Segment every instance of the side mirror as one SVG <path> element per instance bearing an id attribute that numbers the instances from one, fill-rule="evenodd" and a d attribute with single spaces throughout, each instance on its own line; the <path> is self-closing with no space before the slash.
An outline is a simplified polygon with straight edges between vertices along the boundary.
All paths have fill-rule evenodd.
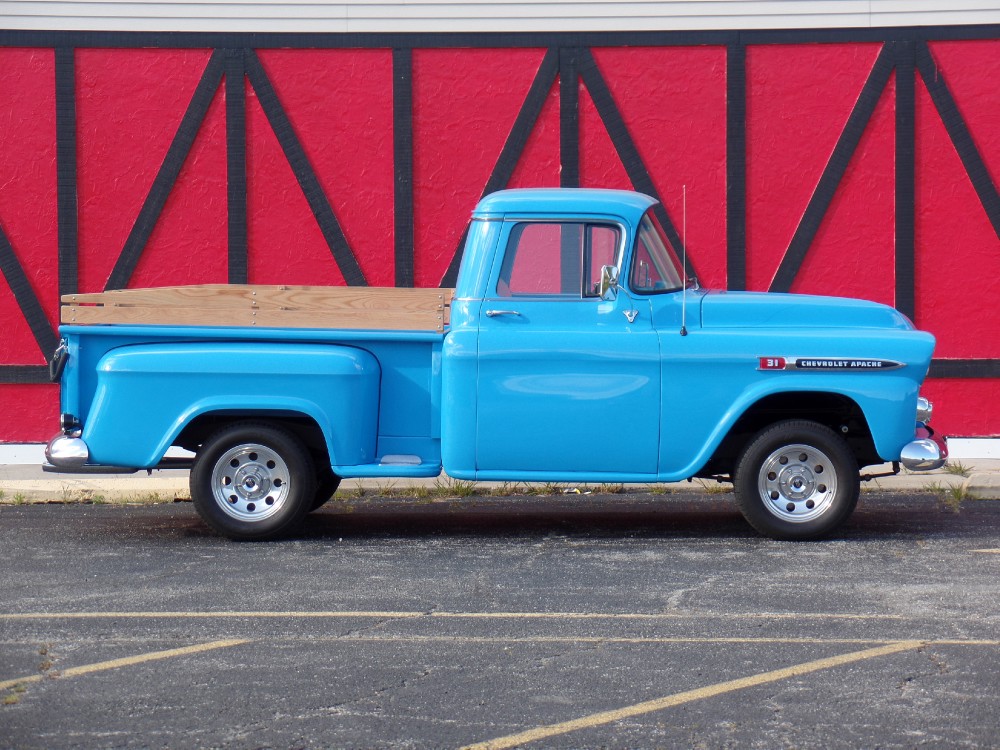
<path id="1" fill-rule="evenodd" d="M 601 269 L 601 276 L 599 288 L 599 295 L 603 301 L 612 301 L 617 298 L 619 269 L 613 265 L 604 265 Z"/>

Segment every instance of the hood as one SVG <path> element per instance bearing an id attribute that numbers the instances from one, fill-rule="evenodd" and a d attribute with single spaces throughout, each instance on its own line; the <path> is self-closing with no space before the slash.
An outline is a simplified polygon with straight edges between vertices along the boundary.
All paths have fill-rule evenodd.
<path id="1" fill-rule="evenodd" d="M 710 292 L 703 297 L 701 307 L 701 326 L 709 328 L 866 328 L 912 330 L 913 326 L 905 316 L 889 306 L 857 299 L 790 294 L 741 292 Z"/>

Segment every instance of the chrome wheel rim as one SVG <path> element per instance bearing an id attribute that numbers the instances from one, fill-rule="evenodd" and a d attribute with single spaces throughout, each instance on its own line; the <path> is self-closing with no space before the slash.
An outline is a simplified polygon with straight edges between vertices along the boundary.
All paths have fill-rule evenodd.
<path id="1" fill-rule="evenodd" d="M 781 447 L 770 454 L 763 462 L 758 477 L 758 490 L 765 507 L 771 514 L 784 521 L 795 523 L 808 522 L 826 513 L 833 503 L 837 492 L 837 478 L 835 468 L 828 455 L 814 447 L 802 444 L 794 444 Z"/>
<path id="2" fill-rule="evenodd" d="M 216 462 L 212 478 L 212 490 L 215 501 L 226 514 L 237 520 L 255 522 L 269 518 L 279 511 L 287 501 L 290 487 L 288 466 L 279 454 L 261 444 L 243 444 L 226 451 Z"/>

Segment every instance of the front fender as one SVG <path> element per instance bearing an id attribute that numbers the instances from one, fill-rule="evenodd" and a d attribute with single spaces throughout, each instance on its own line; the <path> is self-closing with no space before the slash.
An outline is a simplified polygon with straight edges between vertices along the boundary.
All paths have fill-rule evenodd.
<path id="1" fill-rule="evenodd" d="M 739 419 L 763 399 L 780 393 L 809 392 L 836 394 L 856 403 L 867 421 L 877 453 L 885 461 L 898 460 L 903 447 L 913 438 L 919 386 L 926 374 L 934 347 L 934 337 L 922 332 L 885 327 L 867 329 L 796 327 L 793 320 L 788 327 L 695 329 L 687 337 L 665 336 L 660 339 L 663 356 L 663 412 L 659 479 L 666 481 L 693 475 L 702 469 Z M 762 368 L 760 359 L 770 357 L 836 359 L 844 358 L 894 360 L 903 366 L 878 371 L 857 369 L 806 370 Z"/>
<path id="2" fill-rule="evenodd" d="M 374 462 L 376 446 L 380 371 L 378 360 L 365 350 L 337 345 L 287 343 L 222 342 L 218 343 L 180 343 L 125 346 L 108 352 L 97 365 L 97 390 L 82 433 L 93 463 L 144 468 L 155 466 L 186 425 L 200 415 L 221 412 L 238 418 L 241 413 L 270 413 L 311 418 L 322 429 L 332 463 L 349 465 Z"/>
<path id="3" fill-rule="evenodd" d="M 706 463 L 739 420 L 764 399 L 790 393 L 823 393 L 843 397 L 857 404 L 868 425 L 876 451 L 884 461 L 898 460 L 902 449 L 913 437 L 919 385 L 908 377 L 858 375 L 837 377 L 836 382 L 819 382 L 812 376 L 789 376 L 780 382 L 755 383 L 743 390 L 720 416 L 705 438 L 701 448 L 680 473 L 694 473 Z"/>

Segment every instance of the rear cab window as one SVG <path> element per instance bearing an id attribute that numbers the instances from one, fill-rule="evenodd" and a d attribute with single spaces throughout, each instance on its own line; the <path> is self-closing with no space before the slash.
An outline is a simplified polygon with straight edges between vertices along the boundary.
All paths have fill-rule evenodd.
<path id="1" fill-rule="evenodd" d="M 546 296 L 577 299 L 597 296 L 602 265 L 616 265 L 623 237 L 623 229 L 617 225 L 604 223 L 552 221 L 526 221 L 515 223 L 511 228 L 496 290 L 497 297 Z"/>

